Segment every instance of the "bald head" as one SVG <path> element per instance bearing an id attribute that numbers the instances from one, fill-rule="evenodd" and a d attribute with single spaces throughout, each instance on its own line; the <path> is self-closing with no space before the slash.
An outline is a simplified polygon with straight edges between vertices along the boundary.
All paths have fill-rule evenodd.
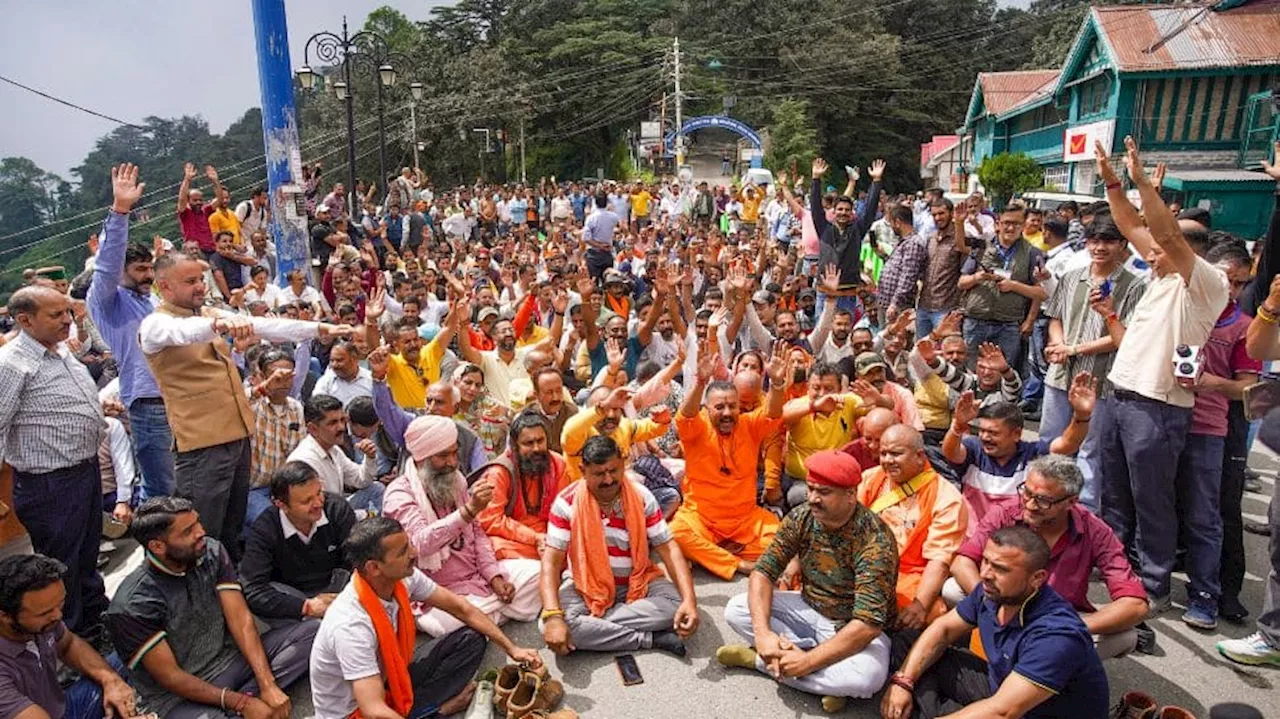
<path id="1" fill-rule="evenodd" d="M 69 298 L 52 287 L 36 284 L 20 288 L 11 295 L 8 305 L 10 313 L 24 333 L 51 349 L 69 337 L 70 329 L 73 320 Z"/>
<path id="2" fill-rule="evenodd" d="M 523 360 L 523 366 L 531 377 L 535 376 L 539 370 L 552 364 L 553 360 L 550 354 L 541 350 L 535 350 L 527 353 Z"/>
<path id="3" fill-rule="evenodd" d="M 457 404 L 460 399 L 460 392 L 456 386 L 449 382 L 443 381 L 438 381 L 427 388 L 425 396 L 425 408 L 429 414 L 450 417 L 455 414 Z"/>
<path id="4" fill-rule="evenodd" d="M 204 279 L 206 263 L 202 260 L 183 252 L 170 252 L 161 256 L 153 265 L 156 279 L 156 285 L 164 299 L 176 306 L 195 311 L 203 305 L 207 288 Z"/>
<path id="5" fill-rule="evenodd" d="M 896 424 L 886 429 L 880 439 L 880 465 L 892 482 L 899 485 L 908 482 L 925 470 L 928 465 L 922 434 L 910 425 Z"/>
<path id="6" fill-rule="evenodd" d="M 744 370 L 736 373 L 733 377 L 733 383 L 739 395 L 739 400 L 744 407 L 753 408 L 759 404 L 762 385 L 762 379 L 760 374 L 752 370 Z"/>
<path id="7" fill-rule="evenodd" d="M 875 407 L 864 416 L 861 423 L 861 432 L 864 437 L 873 436 L 878 440 L 888 428 L 899 423 L 897 416 L 892 410 L 882 407 Z"/>
<path id="8" fill-rule="evenodd" d="M 898 423 L 886 428 L 882 434 L 881 443 L 889 442 L 905 444 L 910 449 L 923 451 L 924 443 L 922 434 L 912 426 Z"/>

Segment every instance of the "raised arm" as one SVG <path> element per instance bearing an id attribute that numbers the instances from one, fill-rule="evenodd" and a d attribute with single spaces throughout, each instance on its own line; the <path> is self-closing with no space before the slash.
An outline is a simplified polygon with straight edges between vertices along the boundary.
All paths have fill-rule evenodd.
<path id="1" fill-rule="evenodd" d="M 863 213 L 854 219 L 854 237 L 860 239 L 865 236 L 874 220 L 881 192 L 881 180 L 886 167 L 886 162 L 881 159 L 876 159 L 870 164 L 869 173 L 872 181 L 869 188 Z"/>
<path id="2" fill-rule="evenodd" d="M 215 168 L 211 165 L 205 165 L 204 171 L 206 176 L 210 181 L 217 196 L 220 196 L 224 189 L 220 181 L 219 176 Z"/>
<path id="3" fill-rule="evenodd" d="M 1123 235 L 1138 251 L 1140 257 L 1145 258 L 1155 244 L 1152 233 L 1145 225 L 1142 218 L 1126 196 L 1121 182 L 1113 167 L 1107 154 L 1100 142 L 1095 142 L 1095 156 L 1099 176 L 1103 181 L 1110 210 L 1117 227 Z"/>
<path id="4" fill-rule="evenodd" d="M 138 168 L 134 164 L 125 163 L 112 168 L 113 205 L 104 222 L 102 238 L 96 257 L 93 276 L 87 298 L 88 308 L 96 323 L 103 325 L 103 315 L 97 312 L 113 304 L 117 297 L 116 293 L 124 267 L 127 248 L 129 241 L 129 214 L 144 190 L 146 184 L 137 182 Z"/>
<path id="5" fill-rule="evenodd" d="M 184 167 L 184 176 L 179 188 L 177 203 L 177 212 L 180 213 L 189 208 L 189 198 L 190 184 L 196 175 L 196 169 L 194 165 L 188 162 Z"/>
<path id="6" fill-rule="evenodd" d="M 962 393 L 957 401 L 952 413 L 952 422 L 942 442 L 941 450 L 944 457 L 953 464 L 962 464 L 967 459 L 968 451 L 963 445 L 962 438 L 968 431 L 969 425 L 976 419 L 978 412 L 978 405 L 972 391 Z"/>
<path id="7" fill-rule="evenodd" d="M 809 208 L 814 228 L 820 239 L 828 226 L 825 211 L 822 205 L 821 180 L 829 168 L 827 162 L 821 158 L 815 158 L 812 164 L 811 173 L 812 177 Z"/>

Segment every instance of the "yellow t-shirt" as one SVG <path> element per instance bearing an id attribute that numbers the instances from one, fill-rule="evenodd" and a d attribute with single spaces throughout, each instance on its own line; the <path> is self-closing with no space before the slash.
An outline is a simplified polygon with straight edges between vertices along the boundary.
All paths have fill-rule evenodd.
<path id="1" fill-rule="evenodd" d="M 427 386 L 440 380 L 440 374 L 445 348 L 438 336 L 420 350 L 418 368 L 413 368 L 401 354 L 390 354 L 386 382 L 394 400 L 404 409 L 422 409 L 425 405 L 425 390 Z"/>
<path id="2" fill-rule="evenodd" d="M 856 394 L 843 395 L 843 406 L 827 415 L 807 415 L 790 428 L 785 468 L 788 475 L 802 479 L 808 476 L 803 462 L 815 452 L 831 449 L 838 449 L 853 439 L 857 433 L 855 420 L 866 412 L 861 400 Z"/>
<path id="3" fill-rule="evenodd" d="M 744 222 L 755 223 L 759 217 L 759 209 L 762 203 L 762 193 L 757 189 L 750 198 L 744 194 L 741 202 L 742 206 L 741 218 Z"/>
<path id="4" fill-rule="evenodd" d="M 647 191 L 642 191 L 631 195 L 632 210 L 634 217 L 647 217 L 649 213 L 649 203 L 652 197 Z"/>
<path id="5" fill-rule="evenodd" d="M 1043 231 L 1039 233 L 1024 233 L 1023 238 L 1033 246 L 1042 251 L 1047 251 L 1047 248 L 1044 243 L 1044 236 Z"/>
<path id="6" fill-rule="evenodd" d="M 239 219 L 231 209 L 223 209 L 215 211 L 209 215 L 208 219 L 211 232 L 215 239 L 219 232 L 232 232 L 234 243 L 238 245 L 241 243 L 241 224 Z"/>

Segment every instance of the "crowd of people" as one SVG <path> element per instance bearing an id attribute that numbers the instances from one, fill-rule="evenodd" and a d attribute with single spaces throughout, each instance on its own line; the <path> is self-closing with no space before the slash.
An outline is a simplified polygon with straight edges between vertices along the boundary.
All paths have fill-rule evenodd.
<path id="1" fill-rule="evenodd" d="M 827 712 L 879 693 L 884 718 L 1108 715 L 1106 660 L 1155 647 L 1148 620 L 1181 603 L 1183 622 L 1205 632 L 1246 619 L 1241 502 L 1252 435 L 1280 449 L 1275 431 L 1242 401 L 1280 351 L 1279 209 L 1267 237 L 1253 244 L 1212 229 L 1208 211 L 1169 208 L 1131 140 L 1122 159 L 1141 212 L 1100 145 L 1096 161 L 1107 199 L 1046 213 L 1011 200 L 994 212 L 980 193 L 955 206 L 940 190 L 890 197 L 877 160 L 836 194 L 823 159 L 813 161 L 809 183 L 781 172 L 772 187 L 556 181 L 443 189 L 410 167 L 386 185 L 324 186 L 321 166 L 306 167 L 311 265 L 292 266 L 274 253 L 265 189 L 234 205 L 216 170 L 187 168 L 176 201 L 182 241 L 130 242 L 129 218 L 145 187 L 132 164 L 112 169 L 113 204 L 82 273 L 41 267 L 7 303 L 16 325 L 0 348 L 0 456 L 13 470 L 12 512 L 28 534 L 0 546 L 0 718 L 289 716 L 289 686 L 307 677 L 321 719 L 450 715 L 490 700 L 508 717 L 574 717 L 536 648 L 516 645 L 501 625 L 536 621 L 551 653 L 658 650 L 682 657 L 709 609 L 699 607 L 693 573 L 746 583 L 722 611 L 737 639 L 717 649 L 716 660 L 820 697 Z M 1273 525 L 1268 591 L 1253 635 L 1217 644 L 1231 662 L 1280 665 L 1280 543 Z M 144 560 L 108 598 L 98 566 L 103 514 L 144 548 Z M 1115 716 L 1156 717 L 1158 698 L 1126 693 Z M 500 646 L 513 663 L 477 685 L 487 642 Z M 1187 574 L 1186 598 L 1174 593 L 1174 570 Z M 1090 581 L 1103 584 L 1108 602 L 1091 602 Z"/>

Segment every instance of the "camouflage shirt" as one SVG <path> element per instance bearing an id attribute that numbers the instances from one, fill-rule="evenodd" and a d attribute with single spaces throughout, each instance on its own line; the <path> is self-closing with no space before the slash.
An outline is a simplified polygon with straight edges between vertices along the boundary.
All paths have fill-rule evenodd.
<path id="1" fill-rule="evenodd" d="M 807 504 L 791 511 L 783 520 L 772 542 L 755 566 L 775 583 L 792 557 L 799 556 L 801 568 L 803 600 L 824 616 L 840 624 L 855 619 L 874 626 L 887 627 L 895 616 L 898 557 L 895 539 L 891 531 L 877 516 L 861 505 L 857 505 L 852 518 L 837 530 L 827 530 L 813 516 Z"/>

